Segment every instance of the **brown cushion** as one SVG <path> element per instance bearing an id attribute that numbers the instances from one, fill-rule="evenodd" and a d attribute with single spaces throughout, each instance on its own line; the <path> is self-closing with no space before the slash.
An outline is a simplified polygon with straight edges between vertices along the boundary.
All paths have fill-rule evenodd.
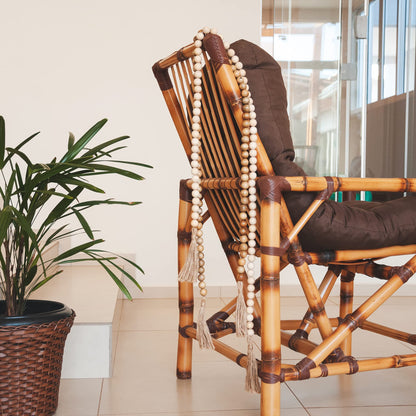
<path id="1" fill-rule="evenodd" d="M 287 105 L 286 90 L 281 73 L 281 69 L 278 63 L 271 56 L 258 46 L 245 40 L 239 40 L 231 44 L 231 48 L 234 49 L 243 64 L 246 71 L 250 88 L 256 109 L 259 135 L 272 163 L 278 156 L 282 154 L 291 160 L 294 160 L 294 153 L 287 110 Z"/>
<path id="2" fill-rule="evenodd" d="M 371 203 L 358 201 L 339 203 L 330 200 L 323 203 L 299 235 L 303 248 L 308 251 L 379 248 L 394 245 L 416 244 L 416 197 L 407 197 L 383 203 Z M 244 40 L 239 40 L 231 45 L 244 65 L 256 109 L 259 134 L 277 176 L 306 176 L 304 171 L 293 162 L 294 153 L 287 110 L 286 91 L 281 73 L 281 68 L 271 56 L 256 45 Z M 304 193 L 292 192 L 284 195 L 293 221 L 297 221 L 315 197 L 315 193 Z"/>

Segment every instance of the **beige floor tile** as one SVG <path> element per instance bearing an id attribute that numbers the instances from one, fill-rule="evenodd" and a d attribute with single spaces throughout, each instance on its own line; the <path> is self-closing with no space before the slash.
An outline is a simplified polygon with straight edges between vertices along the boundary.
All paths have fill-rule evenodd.
<path id="1" fill-rule="evenodd" d="M 148 330 L 177 330 L 178 324 L 178 301 L 175 299 L 137 299 L 131 302 L 129 301 L 124 301 L 119 330 L 121 331 Z M 219 310 L 223 306 L 223 302 L 219 299 L 209 298 L 207 302 L 206 316 L 208 317 Z M 195 315 L 199 307 L 199 299 L 195 300 Z"/>
<path id="2" fill-rule="evenodd" d="M 401 405 L 412 406 L 416 406 L 416 396 L 413 392 L 413 386 L 416 375 L 416 367 L 374 371 L 361 373 L 353 375 L 333 376 L 325 378 L 315 379 L 298 382 L 289 382 L 288 385 L 305 408 L 314 407 L 390 406 L 396 406 Z"/>
<path id="3" fill-rule="evenodd" d="M 307 409 L 311 416 L 389 416 L 393 415 L 406 416 L 412 416 L 416 415 L 416 406 L 388 406 L 384 407 L 358 407 L 336 408 L 311 408 Z"/>
<path id="4" fill-rule="evenodd" d="M 252 410 L 244 410 L 218 411 L 187 412 L 175 413 L 170 412 L 154 413 L 134 413 L 111 415 L 109 416 L 259 416 L 259 412 L 256 408 Z M 298 409 L 284 409 L 284 416 L 310 416 L 302 407 Z"/>
<path id="5" fill-rule="evenodd" d="M 55 416 L 96 416 L 97 414 L 102 385 L 102 379 L 61 379 L 58 407 Z"/>
<path id="6" fill-rule="evenodd" d="M 177 380 L 172 368 L 165 367 L 151 371 L 146 370 L 136 373 L 136 377 L 119 377 L 115 376 L 111 379 L 104 380 L 103 390 L 100 407 L 100 414 L 107 415 L 130 413 L 166 413 L 170 414 L 203 411 L 219 412 L 231 410 L 247 410 L 259 408 L 259 396 L 244 392 L 244 370 L 230 362 L 207 363 L 206 362 L 194 363 L 192 380 Z M 286 385 L 282 385 L 282 408 L 301 408 L 300 404 L 290 392 Z"/>

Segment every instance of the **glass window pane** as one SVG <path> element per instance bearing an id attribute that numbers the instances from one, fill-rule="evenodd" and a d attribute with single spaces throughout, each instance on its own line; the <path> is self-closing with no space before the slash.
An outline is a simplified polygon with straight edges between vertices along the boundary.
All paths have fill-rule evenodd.
<path id="1" fill-rule="evenodd" d="M 398 0 L 386 0 L 384 4 L 384 40 L 383 63 L 383 98 L 387 98 L 396 94 L 396 74 L 397 64 L 396 60 L 397 56 L 397 14 Z"/>
<path id="2" fill-rule="evenodd" d="M 288 109 L 296 155 L 295 161 L 304 168 L 308 175 L 336 175 L 338 169 L 339 139 L 338 124 L 339 99 L 338 86 L 340 43 L 339 0 L 327 1 L 325 5 L 310 1 L 307 7 L 283 0 L 274 0 L 274 30 L 273 41 L 267 36 L 262 36 L 262 46 L 266 49 L 273 45 L 273 56 L 280 63 L 288 94 Z M 263 24 L 263 34 L 267 33 Z"/>

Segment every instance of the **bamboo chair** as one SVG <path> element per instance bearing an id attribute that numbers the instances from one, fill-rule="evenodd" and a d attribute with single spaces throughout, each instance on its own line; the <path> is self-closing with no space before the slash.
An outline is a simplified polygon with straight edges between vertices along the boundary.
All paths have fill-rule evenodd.
<path id="1" fill-rule="evenodd" d="M 416 244 L 385 246 L 363 249 L 326 250 L 314 252 L 303 250 L 298 236 L 321 206 L 336 191 L 348 192 L 365 191 L 416 192 L 416 179 L 374 179 L 299 176 L 291 177 L 276 176 L 260 137 L 258 141 L 258 225 L 256 255 L 261 257 L 261 275 L 256 282 L 256 290 L 260 292 L 260 301 L 255 303 L 255 330 L 261 337 L 261 361 L 258 366 L 261 380 L 261 415 L 280 415 L 280 383 L 289 380 L 299 380 L 380 369 L 416 365 L 416 354 L 396 355 L 371 359 L 355 359 L 351 351 L 351 334 L 358 328 L 416 345 L 416 336 L 402 331 L 372 322 L 367 318 L 416 272 Z M 204 91 L 201 120 L 203 134 L 202 153 L 204 198 L 207 206 L 204 221 L 211 217 L 232 271 L 236 279 L 239 256 L 239 220 L 240 154 L 239 141 L 241 134 L 243 117 L 240 92 L 221 40 L 217 35 L 207 35 L 202 45 L 206 64 L 203 77 Z M 192 58 L 195 47 L 191 44 L 157 62 L 153 70 L 188 158 L 191 154 L 190 129 L 192 85 Z M 193 312 L 193 284 L 186 282 L 179 282 L 179 328 L 177 366 L 177 377 L 184 380 L 191 377 L 192 343 L 196 336 Z M 284 321 L 280 319 L 279 272 L 289 264 L 293 264 L 309 306 L 304 316 L 297 320 Z M 216 350 L 242 367 L 247 367 L 247 355 L 229 346 L 221 339 L 233 333 L 236 327 L 229 319 L 236 307 L 235 299 L 207 320 Z M 181 180 L 180 187 L 178 233 L 178 266 L 180 271 L 185 262 L 190 242 L 191 180 Z M 353 312 L 353 299 L 354 277 L 358 273 L 384 280 L 384 284 Z M 307 209 L 294 225 L 285 200 L 295 192 L 307 192 L 316 195 Z M 325 303 L 338 278 L 340 279 L 340 306 L 339 317 L 329 318 L 326 312 Z M 391 267 L 373 262 L 385 256 L 412 254 L 412 258 L 402 267 Z M 295 365 L 281 363 L 281 345 L 306 355 Z M 315 283 L 309 267 L 312 263 L 327 267 L 327 272 L 319 286 Z M 318 345 L 308 339 L 309 332 L 316 327 L 323 340 Z M 244 281 L 244 293 L 247 294 L 247 285 Z M 416 228 L 411 232 L 416 236 Z"/>

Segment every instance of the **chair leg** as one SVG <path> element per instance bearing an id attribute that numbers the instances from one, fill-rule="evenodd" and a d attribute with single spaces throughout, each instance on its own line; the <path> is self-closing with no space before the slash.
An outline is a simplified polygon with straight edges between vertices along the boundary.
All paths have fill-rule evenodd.
<path id="1" fill-rule="evenodd" d="M 265 197 L 261 202 L 261 245 L 262 249 L 261 260 L 261 303 L 262 307 L 261 314 L 261 352 L 262 356 L 261 373 L 261 416 L 280 416 L 281 342 L 280 301 L 280 258 L 279 254 L 280 238 L 280 205 L 279 200 L 272 200 L 267 198 L 268 195 L 264 192 Z M 264 189 L 260 186 L 262 194 Z"/>
<path id="2" fill-rule="evenodd" d="M 185 334 L 184 328 L 192 326 L 194 321 L 193 314 L 194 303 L 193 298 L 193 284 L 190 282 L 179 282 L 178 286 L 179 296 L 179 329 L 178 340 L 177 363 L 177 377 L 180 379 L 187 379 L 191 378 L 192 366 L 192 345 L 193 339 L 189 337 Z M 180 186 L 180 197 L 178 227 L 178 272 L 181 270 L 186 261 L 187 256 L 191 239 L 190 224 L 189 220 L 192 209 L 192 198 L 191 191 L 185 186 L 186 181 L 181 181 Z"/>
<path id="3" fill-rule="evenodd" d="M 340 301 L 340 318 L 344 319 L 347 315 L 353 313 L 353 302 L 354 280 L 355 274 L 349 271 L 343 270 L 341 276 Z M 344 353 L 344 354 L 348 356 L 352 354 L 352 332 L 343 341 L 340 346 Z"/>

